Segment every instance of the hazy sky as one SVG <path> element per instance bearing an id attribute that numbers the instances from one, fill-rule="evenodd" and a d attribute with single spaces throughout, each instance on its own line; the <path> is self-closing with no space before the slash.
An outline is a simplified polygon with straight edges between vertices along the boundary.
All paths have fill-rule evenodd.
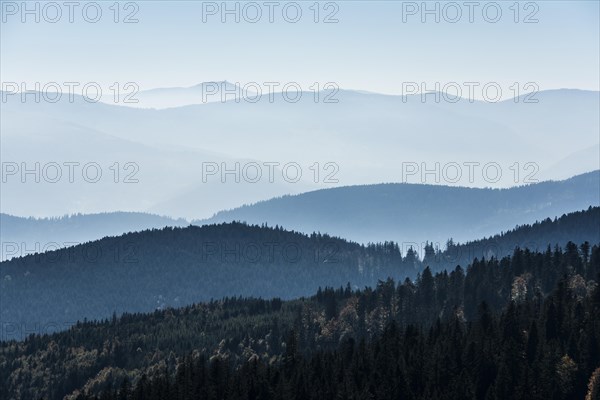
<path id="1" fill-rule="evenodd" d="M 118 24 L 114 22 L 114 2 L 79 2 L 73 12 L 74 23 L 69 23 L 69 8 L 58 0 L 62 15 L 55 24 L 47 20 L 57 19 L 55 7 L 38 3 L 40 22 L 35 22 L 35 15 L 22 15 L 22 2 L 2 2 L 1 49 L 1 78 L 3 82 L 96 82 L 108 86 L 112 82 L 136 82 L 142 89 L 173 86 L 189 86 L 203 81 L 226 80 L 236 82 L 295 81 L 306 89 L 313 82 L 336 82 L 340 87 L 388 93 L 401 93 L 402 82 L 498 82 L 503 85 L 533 81 L 542 89 L 575 88 L 599 90 L 599 27 L 600 13 L 598 1 L 550 1 L 522 2 L 515 8 L 513 2 L 473 2 L 472 10 L 461 0 L 448 6 L 446 1 L 438 3 L 440 21 L 436 24 L 434 15 L 422 15 L 422 2 L 367 1 L 342 1 L 319 4 L 319 22 L 315 24 L 314 1 L 298 2 L 303 13 L 298 23 L 286 22 L 284 15 L 290 20 L 295 19 L 296 5 L 283 1 L 274 6 L 273 23 L 269 23 L 269 8 L 262 0 L 247 6 L 245 1 L 238 4 L 240 22 L 236 23 L 234 14 L 226 15 L 226 23 L 221 22 L 221 2 L 183 2 L 147 1 L 119 4 Z M 89 20 L 95 19 L 95 3 L 100 5 L 102 15 L 97 23 L 86 22 L 83 17 L 84 6 Z M 133 11 L 138 23 L 123 23 L 123 19 Z M 323 18 L 332 13 L 338 23 L 323 23 Z M 256 17 L 257 4 L 263 15 L 257 23 L 249 22 Z M 463 15 L 453 24 L 458 9 Z M 429 2 L 426 7 L 433 9 L 437 3 Z M 497 4 L 503 13 L 496 18 Z M 528 17 L 539 22 L 524 23 Z M 35 2 L 30 2 L 27 7 L 34 10 Z M 236 8 L 235 1 L 226 6 Z M 518 23 L 514 21 L 519 8 Z M 469 22 L 471 11 L 474 22 Z"/>

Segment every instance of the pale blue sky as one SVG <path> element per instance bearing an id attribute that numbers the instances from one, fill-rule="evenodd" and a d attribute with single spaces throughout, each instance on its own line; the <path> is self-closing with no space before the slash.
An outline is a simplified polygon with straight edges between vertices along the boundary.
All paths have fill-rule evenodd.
<path id="1" fill-rule="evenodd" d="M 137 24 L 114 23 L 110 2 L 102 2 L 103 16 L 97 24 L 86 23 L 77 9 L 74 23 L 69 23 L 66 14 L 57 23 L 21 21 L 19 15 L 2 15 L 7 21 L 1 23 L 1 81 L 6 82 L 93 81 L 108 86 L 113 82 L 136 81 L 142 89 L 173 86 L 190 86 L 202 81 L 227 80 L 234 82 L 295 81 L 307 88 L 313 82 L 337 82 L 339 87 L 400 94 L 402 82 L 494 81 L 508 86 L 512 82 L 538 82 L 540 89 L 575 88 L 598 90 L 600 63 L 599 1 L 538 1 L 537 23 L 513 23 L 512 1 L 500 2 L 503 14 L 498 24 L 487 23 L 482 16 L 481 7 L 475 10 L 475 23 L 469 23 L 465 14 L 460 22 L 453 24 L 445 21 L 420 23 L 420 13 L 402 22 L 402 10 L 408 2 L 380 1 L 338 1 L 337 24 L 314 23 L 310 6 L 315 2 L 301 2 L 303 13 L 300 23 L 285 23 L 279 8 L 275 12 L 276 23 L 268 23 L 266 14 L 256 25 L 245 21 L 221 23 L 219 15 L 208 17 L 208 22 L 202 23 L 202 2 L 138 1 Z M 534 9 L 522 10 L 526 2 L 520 2 L 521 20 Z"/>

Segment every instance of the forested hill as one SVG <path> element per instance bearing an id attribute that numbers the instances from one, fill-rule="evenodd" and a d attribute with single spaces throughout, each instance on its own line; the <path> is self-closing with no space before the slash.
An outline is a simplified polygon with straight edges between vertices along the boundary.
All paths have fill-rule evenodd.
<path id="1" fill-rule="evenodd" d="M 64 249 L 13 259 L 0 264 L 0 294 L 1 308 L 0 321 L 4 324 L 24 324 L 33 331 L 61 329 L 78 320 L 104 318 L 115 312 L 142 312 L 170 306 L 178 306 L 232 295 L 293 298 L 313 294 L 319 286 L 338 286 L 350 282 L 356 287 L 371 285 L 389 276 L 398 279 L 415 275 L 420 267 L 415 252 L 409 252 L 403 260 L 394 245 L 365 247 L 340 239 L 318 234 L 306 235 L 278 228 L 251 226 L 239 223 L 196 227 L 155 229 L 112 237 Z"/>
<path id="2" fill-rule="evenodd" d="M 331 188 L 277 198 L 218 213 L 210 219 L 198 223 L 215 223 L 236 220 L 256 224 L 267 223 L 305 232 L 321 231 L 364 243 L 388 240 L 419 243 L 427 241 L 444 242 L 450 236 L 461 242 L 470 241 L 511 229 L 520 224 L 529 223 L 600 205 L 600 171 L 594 171 L 562 181 L 549 181 L 503 189 L 457 187 L 440 185 L 395 183 Z"/>
<path id="3" fill-rule="evenodd" d="M 139 231 L 154 228 L 162 228 L 166 226 L 188 226 L 187 222 L 182 219 L 175 219 L 146 213 L 130 212 L 113 212 L 109 213 L 87 214 L 77 214 L 54 218 L 26 218 L 0 213 L 0 233 L 2 248 L 1 261 L 35 252 L 42 252 L 94 240 L 100 239 L 106 236 L 114 236 L 129 232 Z"/>
<path id="4" fill-rule="evenodd" d="M 542 251 L 557 244 L 564 247 L 570 235 L 580 243 L 599 244 L 600 208 L 596 207 L 532 225 L 520 227 L 503 235 L 464 245 L 452 245 L 445 251 L 437 251 L 430 245 L 424 247 L 424 259 L 419 258 L 421 244 L 389 242 L 364 246 L 331 236 L 318 234 L 306 235 L 279 228 L 251 226 L 240 223 L 157 229 L 122 235 L 59 250 L 14 259 L 0 264 L 0 320 L 4 325 L 3 335 L 22 336 L 32 332 L 43 332 L 64 329 L 78 320 L 105 318 L 116 312 L 145 312 L 170 306 L 174 307 L 230 296 L 279 297 L 287 299 L 310 295 L 320 286 L 338 286 L 350 283 L 353 288 L 375 285 L 378 280 L 413 278 L 428 265 L 433 271 L 452 270 L 459 264 L 464 268 L 476 258 L 511 255 L 515 247 L 536 249 Z"/>
<path id="5" fill-rule="evenodd" d="M 600 293 L 597 282 L 600 272 L 600 247 L 568 243 L 563 250 L 536 252 L 521 250 L 502 260 L 476 261 L 469 268 L 434 274 L 427 267 L 415 282 L 380 281 L 376 287 L 353 291 L 350 287 L 319 289 L 314 296 L 291 301 L 232 298 L 146 314 L 129 314 L 99 322 L 80 323 L 65 332 L 0 343 L 0 399 L 83 400 L 102 393 L 99 399 L 172 400 L 272 399 L 285 400 L 356 398 L 429 400 L 434 399 L 503 399 L 556 400 L 583 399 L 590 381 L 597 395 L 600 388 L 600 371 L 591 379 L 594 370 L 600 366 Z"/>
<path id="6" fill-rule="evenodd" d="M 447 241 L 445 245 L 438 248 L 433 244 L 424 247 L 424 255 L 423 264 L 430 266 L 434 270 L 452 269 L 455 265 L 468 265 L 474 258 L 501 258 L 512 254 L 515 248 L 526 248 L 538 251 L 544 251 L 548 246 L 552 247 L 557 246 L 563 247 L 570 241 L 578 243 L 600 243 L 600 207 L 589 207 L 588 209 L 567 214 L 557 218 L 549 218 L 530 224 L 521 225 L 509 231 L 486 238 L 461 244 L 456 244 L 451 240 Z"/>

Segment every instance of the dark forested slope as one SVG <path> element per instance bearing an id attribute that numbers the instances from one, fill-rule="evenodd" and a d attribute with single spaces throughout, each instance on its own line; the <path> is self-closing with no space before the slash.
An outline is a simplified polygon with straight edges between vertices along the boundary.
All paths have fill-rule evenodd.
<path id="1" fill-rule="evenodd" d="M 189 224 L 183 219 L 175 219 L 146 213 L 128 212 L 113 212 L 111 213 L 87 214 L 77 214 L 54 218 L 26 218 L 0 213 L 0 235 L 2 246 L 1 260 L 22 256 L 35 252 L 41 252 L 100 239 L 106 236 L 117 236 L 125 233 L 169 226 L 185 226 Z"/>
<path id="2" fill-rule="evenodd" d="M 352 288 L 371 286 L 390 277 L 401 281 L 408 277 L 413 278 L 428 265 L 433 271 L 452 270 L 459 264 L 464 268 L 476 258 L 502 257 L 511 254 L 515 247 L 544 251 L 549 246 L 565 246 L 570 235 L 579 242 L 600 243 L 600 207 L 586 210 L 529 226 L 523 226 L 502 235 L 463 245 L 452 244 L 444 251 L 425 246 L 423 258 L 419 250 L 389 242 L 364 246 L 326 235 L 314 234 L 310 236 L 277 228 L 253 226 L 238 223 L 145 231 L 107 238 L 69 248 L 15 259 L 0 264 L 0 320 L 4 325 L 2 337 L 21 337 L 32 332 L 49 332 L 66 328 L 78 320 L 104 318 L 124 312 L 146 312 L 167 307 L 177 307 L 227 296 L 279 297 L 287 299 L 310 295 L 320 286 L 338 287 L 350 283 Z"/>
<path id="3" fill-rule="evenodd" d="M 467 268 L 434 274 L 427 267 L 416 281 L 380 281 L 374 289 L 353 290 L 349 287 L 319 289 L 313 297 L 288 301 L 232 298 L 175 309 L 168 309 L 146 314 L 128 314 L 103 321 L 80 323 L 65 332 L 0 343 L 0 398 L 17 399 L 77 399 L 103 392 L 102 398 L 111 399 L 119 388 L 118 399 L 221 399 L 228 398 L 303 399 L 315 398 L 440 399 L 581 399 L 594 369 L 600 367 L 600 294 L 597 283 L 600 266 L 600 246 L 568 243 L 565 249 L 536 252 L 518 250 L 503 260 L 477 261 Z M 264 390 L 260 396 L 254 390 Z"/>
<path id="4" fill-rule="evenodd" d="M 200 227 L 168 228 L 126 234 L 59 250 L 14 259 L 0 264 L 0 279 L 1 322 L 34 331 L 61 329 L 78 320 L 104 318 L 114 313 L 150 311 L 168 306 L 179 306 L 231 295 L 293 298 L 314 293 L 320 285 L 336 286 L 349 282 L 358 287 L 376 283 L 378 278 L 414 276 L 420 267 L 414 254 L 403 260 L 397 247 L 392 245 L 366 247 L 340 239 L 316 234 L 309 236 L 276 228 L 270 228 L 233 223 Z"/>

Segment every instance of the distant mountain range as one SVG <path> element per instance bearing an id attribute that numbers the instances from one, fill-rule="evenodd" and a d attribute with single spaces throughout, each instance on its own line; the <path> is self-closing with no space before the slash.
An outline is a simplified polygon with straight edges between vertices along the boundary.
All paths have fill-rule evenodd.
<path id="1" fill-rule="evenodd" d="M 184 226 L 188 225 L 187 221 L 180 219 L 173 219 L 166 217 L 143 213 L 123 212 L 115 212 L 113 213 L 89 214 L 82 214 L 53 218 L 24 218 L 0 213 L 0 234 L 2 246 L 2 260 L 26 255 L 31 253 L 47 251 L 100 239 L 106 236 L 118 236 L 125 233 L 169 226 Z"/>
<path id="2" fill-rule="evenodd" d="M 312 92 L 303 92 L 298 103 L 287 102 L 279 92 L 271 101 L 265 93 L 256 103 L 245 100 L 186 105 L 191 100 L 178 92 L 197 93 L 215 82 L 208 82 L 191 88 L 159 90 L 141 93 L 159 99 L 183 98 L 181 106 L 164 109 L 143 109 L 103 103 L 91 103 L 76 95 L 71 103 L 66 95 L 57 103 L 22 101 L 18 95 L 10 96 L 3 106 L 1 126 L 2 147 L 0 155 L 4 161 L 31 169 L 40 162 L 40 172 L 53 176 L 54 170 L 43 169 L 51 163 L 79 162 L 75 182 L 67 181 L 68 169 L 63 166 L 61 182 L 51 184 L 44 175 L 37 183 L 30 174 L 24 182 L 20 175 L 22 168 L 4 182 L 1 197 L 3 213 L 42 216 L 129 210 L 196 219 L 208 218 L 216 212 L 278 196 L 337 186 L 397 182 L 504 187 L 545 179 L 555 179 L 600 168 L 597 154 L 600 104 L 598 92 L 574 90 L 543 91 L 536 94 L 537 103 L 524 103 L 524 97 L 493 103 L 461 99 L 453 103 L 438 101 L 430 94 L 424 103 L 421 96 L 393 96 L 347 90 Z M 81 179 L 81 168 L 92 161 L 101 165 L 102 179 L 94 184 Z M 281 174 L 286 163 L 298 163 L 301 173 L 298 182 L 291 182 Z M 261 178 L 255 183 L 242 173 L 250 161 L 261 165 Z M 203 180 L 203 166 L 215 162 L 219 167 L 218 173 Z M 496 182 L 496 167 L 484 178 L 483 165 L 499 166 L 501 174 Z M 279 162 L 272 181 L 264 163 Z M 478 162 L 471 180 L 465 163 Z M 414 175 L 406 176 L 407 165 L 419 167 Z M 124 183 L 123 179 L 131 173 L 137 183 Z M 221 171 L 238 171 L 223 177 Z"/>
<path id="3" fill-rule="evenodd" d="M 325 232 L 364 243 L 391 240 L 410 246 L 423 247 L 425 240 L 440 244 L 442 248 L 450 237 L 457 241 L 465 242 L 511 229 L 518 225 L 600 205 L 600 171 L 594 171 L 562 181 L 551 181 L 505 189 L 486 189 L 414 184 L 387 184 L 341 187 L 281 197 L 221 212 L 209 219 L 193 222 L 197 224 L 240 221 L 252 224 L 267 223 L 309 233 L 315 231 Z"/>
<path id="4" fill-rule="evenodd" d="M 473 257 L 512 255 L 513 246 L 530 246 L 544 250 L 547 246 L 564 245 L 569 237 L 594 244 L 600 243 L 600 208 L 596 207 L 531 226 L 523 226 L 511 232 L 479 242 L 450 246 L 447 251 L 435 252 L 433 248 L 422 261 L 414 249 L 402 250 L 398 244 L 389 242 L 365 246 L 327 235 L 313 234 L 309 236 L 277 227 L 253 226 L 238 223 L 156 229 L 106 238 L 68 248 L 14 259 L 0 263 L 0 323 L 14 332 L 26 327 L 30 332 L 61 330 L 78 320 L 107 318 L 114 312 L 144 312 L 171 306 L 178 306 L 229 296 L 279 297 L 289 299 L 309 295 L 324 286 L 340 287 L 349 283 L 356 288 L 375 285 L 379 280 L 391 277 L 399 281 L 409 277 L 413 278 L 428 265 L 434 270 L 453 269 L 459 263 L 465 268 Z"/>
<path id="5" fill-rule="evenodd" d="M 277 225 L 307 233 L 318 231 L 343 237 L 362 243 L 393 240 L 400 243 L 404 250 L 413 247 L 423 253 L 425 242 L 429 241 L 443 249 L 447 240 L 452 238 L 457 242 L 465 242 L 512 229 L 517 225 L 560 216 L 564 214 L 600 204 L 600 170 L 557 182 L 547 182 L 508 189 L 483 189 L 411 184 L 387 184 L 334 188 L 281 197 L 221 212 L 208 219 L 190 221 L 144 213 L 120 212 L 93 214 L 82 214 L 53 218 L 23 218 L 0 213 L 0 236 L 2 244 L 2 260 L 75 244 L 147 229 L 238 221 L 256 224 Z M 190 202 L 195 193 L 189 193 Z M 234 186 L 225 186 L 232 190 Z"/>
<path id="6" fill-rule="evenodd" d="M 226 81 L 215 81 L 213 82 L 205 82 L 189 87 L 155 88 L 157 89 L 144 90 L 134 94 L 130 100 L 137 100 L 137 102 L 127 103 L 128 106 L 133 107 L 162 109 L 171 108 L 231 100 L 241 101 L 245 97 L 252 97 L 257 94 L 237 84 Z M 110 98 L 106 99 L 107 104 L 114 100 Z"/>

